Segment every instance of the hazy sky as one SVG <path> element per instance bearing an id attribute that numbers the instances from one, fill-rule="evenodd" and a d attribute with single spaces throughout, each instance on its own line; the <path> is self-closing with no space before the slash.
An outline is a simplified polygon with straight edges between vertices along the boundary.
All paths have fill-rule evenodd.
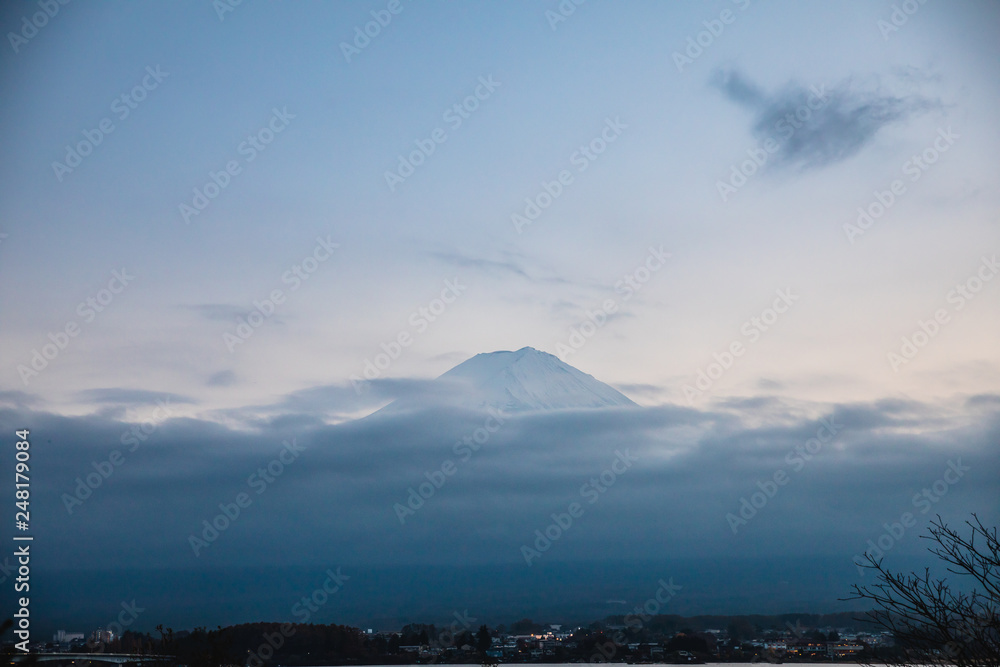
<path id="1" fill-rule="evenodd" d="M 448 3 L 432 2 L 272 3 L 69 3 L 48 18 L 37 3 L 5 4 L 3 11 L 0 196 L 0 421 L 7 430 L 31 423 L 55 443 L 42 503 L 54 546 L 81 545 L 80 568 L 108 565 L 108 548 L 129 567 L 189 565 L 187 534 L 286 438 L 331 443 L 308 469 L 344 476 L 339 483 L 302 478 L 294 489 L 317 499 L 291 541 L 307 553 L 331 533 L 337 562 L 407 561 L 517 562 L 520 539 L 564 501 L 531 494 L 534 465 L 547 469 L 570 488 L 612 462 L 615 437 L 648 457 L 627 498 L 687 552 L 727 553 L 736 548 L 723 516 L 818 428 L 820 415 L 840 414 L 851 431 L 809 495 L 788 505 L 742 554 L 782 551 L 819 520 L 832 527 L 806 551 L 857 553 L 960 453 L 977 461 L 980 476 L 949 497 L 955 514 L 995 506 L 1000 311 L 997 110 L 1000 106 L 999 6 L 990 2 L 632 2 Z M 611 414 L 602 425 L 561 424 L 558 414 L 518 432 L 548 451 L 580 435 L 569 469 L 526 456 L 477 463 L 496 484 L 479 518 L 500 520 L 515 500 L 531 508 L 500 527 L 442 534 L 462 514 L 459 489 L 437 519 L 401 538 L 390 506 L 450 451 L 451 435 L 401 445 L 412 424 L 332 428 L 434 378 L 476 353 L 525 347 L 542 349 L 622 391 L 645 408 L 640 419 Z M 161 425 L 93 504 L 68 513 L 59 497 L 142 420 Z M 275 543 L 246 552 L 249 534 L 208 552 L 214 562 L 286 563 Z M 675 508 L 697 497 L 699 512 L 671 523 L 649 496 L 671 480 L 685 483 L 656 501 Z M 664 545 L 644 536 L 628 555 L 652 559 Z M 146 540 L 130 541 L 163 506 L 172 509 Z M 618 539 L 611 514 L 586 539 Z M 342 522 L 326 524 L 316 507 L 337 501 Z M 471 495 L 488 489 L 473 475 L 461 481 Z M 350 380 L 377 379 L 359 396 Z"/>
<path id="2" fill-rule="evenodd" d="M 734 341 L 751 342 L 740 329 L 787 288 L 798 299 L 711 388 L 705 397 L 773 392 L 821 400 L 975 393 L 997 387 L 997 282 L 990 282 L 962 309 L 947 296 L 999 250 L 996 220 L 998 65 L 994 36 L 999 12 L 993 3 L 925 4 L 896 31 L 888 31 L 891 3 L 828 6 L 822 3 L 584 3 L 563 22 L 553 22 L 557 4 L 457 5 L 407 2 L 359 53 L 343 52 L 385 4 L 243 3 L 220 17 L 211 3 L 67 5 L 30 39 L 4 56 L 2 244 L 3 388 L 39 395 L 56 411 L 85 412 L 97 405 L 86 389 L 115 388 L 171 392 L 192 398 L 191 413 L 271 401 L 289 391 L 345 381 L 403 330 L 416 335 L 383 377 L 434 377 L 474 353 L 531 346 L 554 353 L 605 299 L 616 299 L 621 312 L 566 360 L 612 385 L 651 385 L 633 398 L 644 404 L 685 401 L 681 389 Z M 288 297 L 246 342 L 228 348 L 223 336 L 276 288 Z M 940 308 L 951 318 L 927 346 L 894 371 L 887 357 Z M 69 321 L 81 332 L 37 377 L 17 371 Z M 885 213 L 851 243 L 845 228 L 898 178 L 906 188 Z M 519 234 L 511 219 L 566 169 L 573 181 Z M 188 224 L 180 209 L 233 160 L 240 172 Z M 652 245 L 671 257 L 627 302 L 614 285 L 643 265 Z M 409 316 L 439 296 L 448 278 L 468 288 L 421 332 Z M 718 188 L 771 136 L 778 148 L 734 193 Z M 70 173 L 52 165 L 99 128 L 103 118 L 114 128 Z M 117 268 L 135 277 L 99 314 L 77 306 L 107 286 Z M 297 288 L 291 269 L 313 254 L 319 237 L 340 245 Z M 429 139 L 434 152 L 392 189 L 385 176 Z M 928 169 L 907 173 L 903 164 L 935 146 L 947 148 Z M 4 30 L 14 30 L 27 12 L 10 7 Z M 806 123 L 775 125 L 798 110 Z M 577 152 L 593 141 L 602 154 Z M 243 143 L 263 129 L 262 144 Z"/>

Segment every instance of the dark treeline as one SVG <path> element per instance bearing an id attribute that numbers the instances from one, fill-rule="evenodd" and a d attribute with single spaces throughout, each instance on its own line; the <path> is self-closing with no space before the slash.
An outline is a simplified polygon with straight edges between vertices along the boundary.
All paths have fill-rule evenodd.
<path id="1" fill-rule="evenodd" d="M 831 660 L 823 647 L 842 640 L 837 630 L 863 636 L 876 630 L 852 613 L 719 616 L 648 615 L 637 613 L 610 617 L 571 629 L 562 630 L 526 618 L 506 625 L 470 627 L 413 623 L 396 632 L 369 632 L 343 625 L 256 623 L 179 632 L 159 626 L 156 635 L 129 632 L 109 643 L 90 643 L 83 650 L 97 652 L 161 654 L 175 656 L 177 663 L 194 667 L 289 665 L 320 665 L 512 662 L 669 662 L 756 661 L 774 659 L 773 650 L 763 647 L 762 642 L 785 641 L 817 647 L 814 654 L 798 654 L 798 659 Z M 865 645 L 865 656 L 873 656 L 871 648 Z"/>

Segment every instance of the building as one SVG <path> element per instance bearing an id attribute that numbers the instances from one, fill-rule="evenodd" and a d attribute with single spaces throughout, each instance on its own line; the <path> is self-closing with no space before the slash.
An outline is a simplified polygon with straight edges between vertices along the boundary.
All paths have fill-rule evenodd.
<path id="1" fill-rule="evenodd" d="M 862 644 L 853 642 L 830 642 L 828 646 L 828 652 L 831 657 L 838 658 L 848 657 L 856 653 L 863 651 L 865 647 Z"/>

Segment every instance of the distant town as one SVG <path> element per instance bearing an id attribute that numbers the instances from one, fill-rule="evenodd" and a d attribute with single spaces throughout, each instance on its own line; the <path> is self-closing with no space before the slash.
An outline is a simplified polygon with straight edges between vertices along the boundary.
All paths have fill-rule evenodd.
<path id="1" fill-rule="evenodd" d="M 586 662 L 658 663 L 674 664 L 724 662 L 834 662 L 882 661 L 894 656 L 893 636 L 849 613 L 825 615 L 805 614 L 726 616 L 627 615 L 610 617 L 585 625 L 570 627 L 525 619 L 492 627 L 476 623 L 469 614 L 458 613 L 444 625 L 412 623 L 390 632 L 332 624 L 253 623 L 221 628 L 177 631 L 159 626 L 154 634 L 126 631 L 120 635 L 103 628 L 88 633 L 60 631 L 48 642 L 33 643 L 31 654 L 46 654 L 43 660 L 60 662 L 59 654 L 65 654 L 65 664 L 95 661 L 140 664 L 158 663 L 194 667 L 290 665 L 565 663 Z M 10 640 L 3 645 L 6 655 L 17 655 Z"/>

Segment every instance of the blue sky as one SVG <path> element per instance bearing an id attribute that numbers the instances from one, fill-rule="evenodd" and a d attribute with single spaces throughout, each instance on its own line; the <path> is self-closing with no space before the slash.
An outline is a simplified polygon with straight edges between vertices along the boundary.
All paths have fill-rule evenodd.
<path id="1" fill-rule="evenodd" d="M 470 286 L 460 301 L 395 362 L 387 376 L 435 376 L 473 353 L 530 345 L 553 352 L 592 307 L 615 295 L 614 284 L 642 263 L 651 244 L 672 254 L 671 262 L 569 361 L 608 382 L 656 386 L 646 403 L 684 400 L 679 389 L 740 334 L 741 323 L 766 308 L 776 289 L 792 288 L 802 301 L 720 381 L 713 393 L 752 394 L 761 378 L 820 400 L 891 395 L 940 396 L 995 387 L 993 283 L 911 362 L 894 372 L 886 356 L 946 301 L 947 293 L 997 250 L 994 219 L 996 59 L 989 41 L 990 5 L 965 4 L 961 11 L 926 4 L 886 40 L 878 26 L 893 10 L 878 3 L 836 10 L 818 5 L 686 5 L 585 3 L 553 31 L 541 5 L 469 7 L 409 4 L 348 64 L 340 49 L 381 5 L 242 5 L 219 18 L 209 3 L 187 5 L 67 6 L 2 65 L 10 94 L 3 108 L 6 132 L 3 264 L 6 343 L 2 360 L 4 388 L 38 394 L 62 410 L 87 411 L 75 392 L 97 386 L 155 388 L 196 397 L 202 410 L 263 400 L 294 389 L 343 381 L 407 325 L 408 314 L 437 295 L 445 279 L 459 277 Z M 801 129 L 802 159 L 789 158 L 796 136 L 724 203 L 716 186 L 774 131 L 769 113 L 799 108 L 797 94 L 815 85 L 838 95 Z M 40 375 L 25 385 L 16 370 L 123 266 L 136 274 L 135 282 Z M 290 288 L 280 277 L 312 252 L 319 235 L 341 247 L 238 352 L 229 353 L 222 335 L 274 288 Z M 576 179 L 536 222 L 517 233 L 510 217 L 568 168 Z M 897 178 L 908 188 L 884 216 L 850 244 L 844 228 Z M 58 181 L 52 165 L 106 117 L 116 127 L 81 165 Z M 187 225 L 178 209 L 233 159 L 243 166 L 222 193 Z M 440 127 L 447 139 L 392 193 L 384 175 Z M 732 22 L 681 73 L 671 57 L 728 8 Z M 608 117 L 628 127 L 583 173 L 570 160 L 575 151 L 599 136 Z M 274 108 L 295 116 L 252 163 L 237 147 L 268 124 Z M 901 169 L 949 127 L 958 138 L 914 183 Z M 499 85 L 455 130 L 443 113 L 475 92 L 480 77 L 492 77 Z M 113 100 L 143 82 L 147 67 L 159 67 L 165 78 L 122 120 Z M 762 97 L 757 108 L 735 98 L 720 81 L 744 81 Z M 822 162 L 818 143 L 842 142 L 844 156 Z M 205 385 L 220 373 L 233 380 L 225 387 Z"/>
<path id="2" fill-rule="evenodd" d="M 907 15 L 890 2 L 528 3 L 468 4 L 400 1 L 339 3 L 266 3 L 247 0 L 222 13 L 211 3 L 69 3 L 33 32 L 23 24 L 41 10 L 37 3 L 7 4 L 3 14 L 0 192 L 0 389 L 5 427 L 36 421 L 61 434 L 66 465 L 53 475 L 50 501 L 68 537 L 90 525 L 66 514 L 56 498 L 129 424 L 162 423 L 154 438 L 216 442 L 220 457 L 199 473 L 215 481 L 219 460 L 259 454 L 285 437 L 340 438 L 322 430 L 365 414 L 479 352 L 537 347 L 619 389 L 645 408 L 666 442 L 696 446 L 691 465 L 720 441 L 752 443 L 782 428 L 777 453 L 832 411 L 862 414 L 851 466 L 870 448 L 885 471 L 896 470 L 898 449 L 917 443 L 913 472 L 895 481 L 902 499 L 972 431 L 972 449 L 995 447 L 1000 282 L 997 184 L 1000 62 L 995 37 L 1000 11 L 993 2 L 906 3 Z M 188 469 L 169 450 L 135 465 L 133 485 L 162 468 L 165 480 Z M 168 491 L 122 486 L 107 498 L 110 512 L 132 497 L 167 503 Z M 351 384 L 385 353 L 373 391 L 358 396 Z M 350 556 L 364 562 L 386 545 L 355 538 Z M 828 470 L 831 498 L 855 483 L 836 465 Z M 990 483 L 983 479 L 954 510 L 976 509 Z M 375 36 L 347 59 L 343 45 L 367 27 Z M 81 141 L 86 154 L 70 172 L 58 166 Z M 405 486 L 402 473 L 377 510 Z M 418 473 L 441 457 L 412 461 Z M 736 486 L 718 507 L 740 500 Z M 169 398 L 169 420 L 155 408 Z M 873 217 L 859 228 L 859 207 Z M 258 444 L 241 449 L 240 433 Z"/>

